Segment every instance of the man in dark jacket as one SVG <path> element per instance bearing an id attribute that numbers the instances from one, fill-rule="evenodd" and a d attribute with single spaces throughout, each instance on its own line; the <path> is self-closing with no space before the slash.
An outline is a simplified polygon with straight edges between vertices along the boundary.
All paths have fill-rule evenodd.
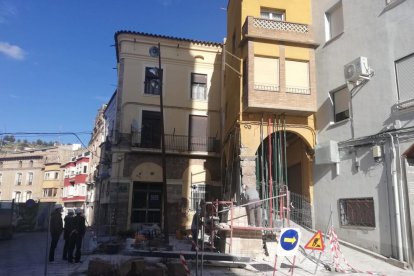
<path id="1" fill-rule="evenodd" d="M 73 221 L 74 217 L 74 211 L 71 209 L 70 209 L 64 219 L 64 238 L 65 242 L 64 244 L 63 255 L 62 259 L 64 260 L 68 260 L 68 254 L 70 241 L 69 238 L 71 232 L 73 231 L 74 227 Z"/>
<path id="2" fill-rule="evenodd" d="M 75 263 L 80 263 L 81 253 L 82 240 L 86 231 L 85 219 L 82 215 L 82 211 L 79 207 L 75 211 L 76 215 L 73 219 L 73 227 L 74 227 L 71 233 L 69 238 L 70 242 L 69 246 L 68 259 L 69 263 L 73 263 L 73 252 L 76 246 L 75 258 L 74 259 Z"/>
<path id="3" fill-rule="evenodd" d="M 59 239 L 63 229 L 63 224 L 61 214 L 63 208 L 62 205 L 58 204 L 54 206 L 54 210 L 51 215 L 50 222 L 50 227 L 49 225 L 51 236 L 51 243 L 49 253 L 49 261 L 52 262 L 54 261 L 54 253 Z"/>

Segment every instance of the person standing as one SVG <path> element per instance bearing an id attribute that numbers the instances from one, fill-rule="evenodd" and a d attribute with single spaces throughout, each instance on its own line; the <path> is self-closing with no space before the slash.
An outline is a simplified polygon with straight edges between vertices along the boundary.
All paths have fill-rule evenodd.
<path id="1" fill-rule="evenodd" d="M 199 206 L 196 211 L 193 217 L 191 226 L 192 240 L 193 241 L 192 244 L 191 251 L 196 251 L 198 247 L 198 235 L 202 225 L 202 218 L 204 214 L 205 203 L 204 199 L 200 200 Z"/>
<path id="2" fill-rule="evenodd" d="M 74 260 L 76 264 L 80 262 L 81 254 L 81 250 L 82 242 L 84 235 L 86 231 L 85 219 L 82 215 L 82 211 L 79 207 L 75 210 L 76 216 L 72 219 L 73 225 L 73 229 L 70 234 L 69 241 L 68 262 L 72 264 Z M 76 249 L 75 256 L 73 261 L 73 254 L 75 247 Z"/>
<path id="3" fill-rule="evenodd" d="M 68 260 L 68 254 L 70 241 L 69 240 L 70 233 L 73 231 L 74 227 L 73 223 L 74 215 L 74 211 L 71 209 L 70 209 L 64 219 L 64 241 L 63 255 L 62 259 L 64 260 Z"/>
<path id="4" fill-rule="evenodd" d="M 51 243 L 49 253 L 49 262 L 53 262 L 54 260 L 54 256 L 55 250 L 57 246 L 58 241 L 63 230 L 63 225 L 61 213 L 63 208 L 61 204 L 58 204 L 54 206 L 54 210 L 51 215 L 50 220 L 50 224 L 49 226 L 52 239 L 51 238 Z"/>
<path id="5" fill-rule="evenodd" d="M 247 202 L 246 208 L 247 210 L 248 222 L 249 226 L 253 226 L 260 227 L 262 226 L 262 211 L 261 213 L 262 202 L 260 201 L 260 197 L 258 192 L 255 188 L 245 185 L 244 188 L 245 190 L 244 195 Z"/>

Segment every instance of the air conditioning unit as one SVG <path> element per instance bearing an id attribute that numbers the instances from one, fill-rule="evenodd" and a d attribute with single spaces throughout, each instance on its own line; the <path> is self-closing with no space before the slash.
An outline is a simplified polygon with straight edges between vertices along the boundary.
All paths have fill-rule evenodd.
<path id="1" fill-rule="evenodd" d="M 368 61 L 366 57 L 358 57 L 358 58 L 349 63 L 344 66 L 344 74 L 346 81 L 353 82 L 365 77 L 369 77 L 370 73 L 370 69 L 368 65 Z"/>
<path id="2" fill-rule="evenodd" d="M 315 164 L 329 164 L 336 163 L 340 162 L 339 153 L 338 142 L 331 140 L 329 141 L 324 143 L 318 144 L 315 146 Z"/>

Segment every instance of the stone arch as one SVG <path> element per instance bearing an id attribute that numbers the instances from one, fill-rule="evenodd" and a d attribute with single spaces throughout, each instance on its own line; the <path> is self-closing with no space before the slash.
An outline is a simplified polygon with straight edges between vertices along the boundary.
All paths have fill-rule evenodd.
<path id="1" fill-rule="evenodd" d="M 155 163 L 151 162 L 143 162 L 135 167 L 130 177 L 132 181 L 149 182 L 162 182 L 162 167 L 159 165 Z"/>

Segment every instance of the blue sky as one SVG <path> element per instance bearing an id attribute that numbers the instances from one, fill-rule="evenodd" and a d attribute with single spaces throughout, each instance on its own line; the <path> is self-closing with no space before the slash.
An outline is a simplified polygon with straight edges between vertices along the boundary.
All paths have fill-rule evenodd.
<path id="1" fill-rule="evenodd" d="M 0 0 L 0 133 L 11 132 L 83 132 L 92 130 L 97 110 L 110 99 L 116 87 L 116 61 L 114 43 L 114 33 L 119 30 L 126 30 L 173 36 L 207 41 L 222 42 L 226 34 L 226 12 L 227 0 Z M 79 143 L 75 136 L 40 136 L 16 137 L 22 139 L 60 140 L 66 143 Z M 83 133 L 80 137 L 84 143 L 88 143 L 90 136 Z"/>

